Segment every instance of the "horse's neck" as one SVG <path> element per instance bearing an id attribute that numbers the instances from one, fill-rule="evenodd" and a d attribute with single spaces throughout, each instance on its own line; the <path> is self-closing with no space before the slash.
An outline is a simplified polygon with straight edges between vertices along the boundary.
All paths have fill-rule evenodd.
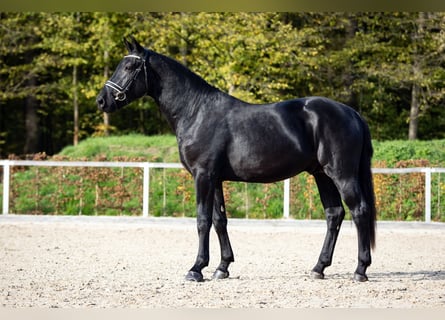
<path id="1" fill-rule="evenodd" d="M 204 80 L 183 66 L 178 64 L 170 59 L 160 57 L 163 59 L 162 69 L 158 70 L 158 74 L 160 78 L 160 88 L 158 96 L 154 97 L 173 130 L 177 133 L 183 128 L 179 128 L 193 121 L 198 112 L 204 112 L 208 109 L 214 107 L 215 101 L 227 95 L 209 84 Z"/>

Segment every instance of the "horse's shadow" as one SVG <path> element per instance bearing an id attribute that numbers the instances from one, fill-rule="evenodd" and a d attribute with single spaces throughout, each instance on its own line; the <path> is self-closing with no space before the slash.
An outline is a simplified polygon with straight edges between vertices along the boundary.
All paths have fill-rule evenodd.
<path id="1" fill-rule="evenodd" d="M 369 277 L 378 281 L 385 280 L 383 281 L 394 280 L 405 279 L 409 279 L 413 281 L 432 281 L 445 280 L 445 270 L 434 271 L 426 270 L 419 270 L 421 271 L 401 272 L 391 272 L 369 273 Z"/>
<path id="2" fill-rule="evenodd" d="M 370 282 L 398 282 L 403 280 L 407 280 L 415 282 L 418 281 L 441 281 L 445 280 L 445 270 L 434 271 L 426 270 L 419 270 L 421 271 L 403 272 L 379 272 L 369 273 L 369 278 Z M 346 273 L 338 273 L 326 274 L 325 280 L 315 280 L 318 281 L 353 280 L 353 274 L 345 272 Z M 229 277 L 224 281 L 232 280 L 236 281 L 241 280 L 245 280 L 249 278 L 249 276 L 235 275 Z M 309 279 L 313 279 L 310 273 L 297 275 L 297 279 L 306 281 Z M 276 279 L 277 275 L 263 276 L 259 277 L 264 280 L 269 280 Z M 204 278 L 204 282 L 216 281 L 211 277 Z M 294 279 L 295 275 L 291 276 L 282 276 L 287 280 Z M 215 280 L 220 282 L 221 280 Z"/>
<path id="3" fill-rule="evenodd" d="M 445 270 L 436 271 L 424 270 L 418 270 L 420 271 L 404 272 L 397 272 L 399 271 L 391 272 L 371 272 L 368 274 L 370 282 L 388 282 L 404 280 L 417 281 L 441 281 L 445 280 Z M 352 279 L 352 273 L 334 273 L 332 274 L 326 274 L 326 279 L 334 279 L 343 280 Z M 305 275 L 308 277 L 310 275 Z"/>

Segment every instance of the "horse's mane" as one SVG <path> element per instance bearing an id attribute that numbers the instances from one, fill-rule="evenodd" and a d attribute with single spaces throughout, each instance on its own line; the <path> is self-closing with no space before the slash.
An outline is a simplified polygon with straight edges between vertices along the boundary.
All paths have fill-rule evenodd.
<path id="1" fill-rule="evenodd" d="M 177 76 L 186 82 L 183 84 L 193 87 L 197 87 L 205 93 L 215 92 L 220 90 L 210 84 L 200 76 L 181 63 L 176 60 L 162 54 L 150 51 L 150 55 L 154 55 L 162 62 Z"/>
<path id="2" fill-rule="evenodd" d="M 185 108 L 187 108 L 187 113 L 189 116 L 194 114 L 200 107 L 216 106 L 218 105 L 217 100 L 226 99 L 239 100 L 210 84 L 200 76 L 192 71 L 186 66 L 172 58 L 156 52 L 150 51 L 150 64 L 163 73 L 164 81 L 170 82 L 165 85 L 165 90 L 171 90 L 170 94 L 172 95 L 174 99 L 181 99 L 181 103 L 187 102 Z"/>

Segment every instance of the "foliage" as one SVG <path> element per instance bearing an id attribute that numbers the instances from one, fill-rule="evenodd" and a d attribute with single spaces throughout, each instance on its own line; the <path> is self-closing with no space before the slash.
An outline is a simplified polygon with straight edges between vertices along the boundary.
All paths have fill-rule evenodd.
<path id="1" fill-rule="evenodd" d="M 95 137 L 86 139 L 82 141 L 76 146 L 69 146 L 64 148 L 58 155 L 69 157 L 71 159 L 77 159 L 86 158 L 91 159 L 100 156 L 106 156 L 107 158 L 118 157 L 139 157 L 152 162 L 179 162 L 179 157 L 176 139 L 174 135 L 162 135 L 146 136 L 138 134 L 131 134 L 129 135 L 106 137 Z M 378 167 L 380 163 L 385 162 L 386 167 L 395 167 L 397 162 L 402 161 L 427 159 L 430 165 L 436 167 L 445 167 L 445 139 L 440 140 L 420 141 L 394 140 L 396 141 L 382 141 L 372 140 L 374 150 L 373 165 Z"/>
<path id="2" fill-rule="evenodd" d="M 95 105 L 95 97 L 125 52 L 121 37 L 133 34 L 145 46 L 178 59 L 218 88 L 250 102 L 269 102 L 310 95 L 326 96 L 350 105 L 362 113 L 369 123 L 374 138 L 380 140 L 408 138 L 408 128 L 417 123 L 416 136 L 421 139 L 441 139 L 445 137 L 445 109 L 444 34 L 445 14 L 440 12 L 418 13 L 412 12 L 362 13 L 245 13 L 208 13 L 88 12 L 34 13 L 24 12 L 0 13 L 0 91 L 0 156 L 42 151 L 52 155 L 75 141 L 75 136 L 82 140 L 88 137 L 131 133 L 158 134 L 171 131 L 151 98 L 143 98 L 111 116 L 108 124 Z M 73 115 L 78 112 L 78 121 Z"/>
<path id="3" fill-rule="evenodd" d="M 11 211 L 17 213 L 107 215 L 140 215 L 142 210 L 142 170 L 138 168 L 79 168 L 13 167 L 12 178 Z M 68 147 L 59 155 L 52 157 L 53 160 L 150 161 L 179 162 L 178 153 L 174 136 L 161 136 L 145 137 L 138 134 L 123 137 L 91 138 L 81 142 L 76 148 Z M 424 207 L 424 175 L 418 173 L 401 175 L 375 174 L 374 179 L 378 218 L 382 220 L 422 220 Z M 175 169 L 150 169 L 150 214 L 156 216 L 195 216 L 194 185 L 190 175 L 185 170 Z M 227 214 L 233 218 L 281 218 L 283 210 L 283 183 L 255 184 L 224 182 L 224 189 Z M 404 167 L 445 166 L 443 155 L 445 140 L 430 141 L 430 147 L 426 149 L 427 142 L 409 142 L 405 141 L 387 142 L 374 142 L 375 150 L 373 167 Z M 303 173 L 291 179 L 290 214 L 294 219 L 324 219 L 324 214 L 313 176 Z M 439 174 L 434 174 L 432 181 L 432 205 L 433 220 L 445 222 L 445 210 L 443 198 L 445 194 L 445 179 Z M 35 159 L 46 160 L 47 155 L 36 155 Z"/>
<path id="4" fill-rule="evenodd" d="M 445 140 L 415 141 L 398 140 L 394 141 L 373 141 L 374 153 L 374 165 L 378 166 L 378 163 L 384 162 L 386 167 L 397 167 L 397 162 L 402 161 L 422 160 L 424 159 L 428 160 L 429 164 L 428 166 L 441 167 L 445 167 Z"/>

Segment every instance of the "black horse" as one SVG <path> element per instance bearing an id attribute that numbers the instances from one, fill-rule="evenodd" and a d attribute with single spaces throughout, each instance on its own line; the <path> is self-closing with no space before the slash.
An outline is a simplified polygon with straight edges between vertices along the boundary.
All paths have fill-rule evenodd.
<path id="1" fill-rule="evenodd" d="M 323 97 L 310 97 L 261 105 L 248 104 L 217 89 L 173 59 L 142 47 L 135 39 L 124 40 L 129 53 L 122 59 L 114 73 L 97 97 L 98 108 L 105 112 L 113 112 L 145 95 L 152 96 L 176 134 L 181 162 L 194 178 L 197 204 L 197 227 L 199 238 L 199 248 L 195 263 L 186 276 L 186 280 L 203 281 L 201 270 L 209 264 L 209 233 L 213 222 L 221 246 L 221 261 L 212 277 L 220 279 L 229 277 L 228 267 L 234 258 L 227 231 L 227 220 L 223 192 L 223 181 L 238 181 L 268 183 L 285 179 L 306 171 L 315 177 L 327 220 L 327 233 L 318 262 L 312 270 L 313 278 L 324 278 L 324 269 L 331 264 L 334 248 L 345 213 L 342 199 L 349 208 L 358 233 L 358 265 L 354 274 L 354 280 L 367 281 L 366 269 L 371 263 L 371 250 L 374 246 L 376 215 L 371 169 L 372 146 L 368 126 L 356 111 L 347 106 Z"/>

